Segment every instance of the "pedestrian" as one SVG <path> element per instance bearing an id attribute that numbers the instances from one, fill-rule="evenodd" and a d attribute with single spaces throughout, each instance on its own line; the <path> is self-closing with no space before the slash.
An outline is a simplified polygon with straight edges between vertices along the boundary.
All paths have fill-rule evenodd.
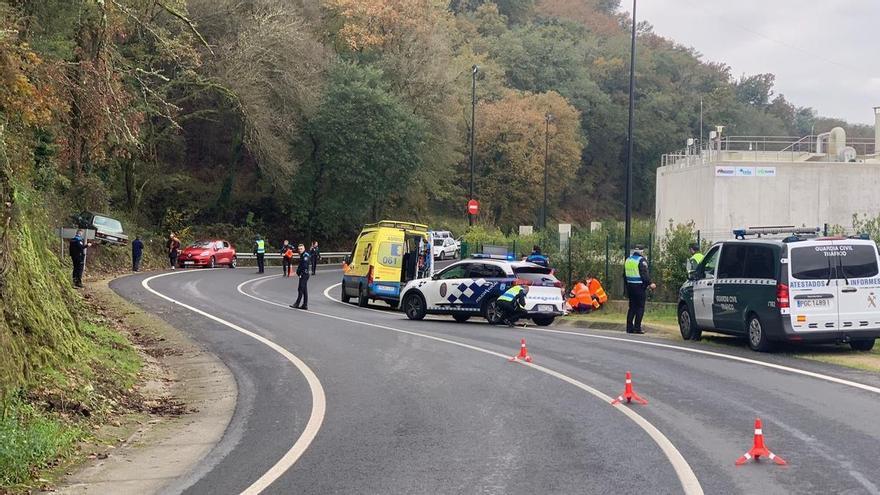
<path id="1" fill-rule="evenodd" d="M 83 288 L 82 279 L 86 259 L 87 249 L 91 244 L 85 241 L 83 230 L 76 230 L 75 236 L 70 240 L 69 247 L 69 254 L 73 263 L 72 280 L 75 287 L 79 288 Z"/>
<path id="2" fill-rule="evenodd" d="M 282 258 L 282 271 L 283 277 L 290 277 L 291 273 L 292 265 L 292 259 L 294 254 L 294 250 L 292 245 L 290 245 L 289 240 L 284 240 L 280 253 Z"/>
<path id="3" fill-rule="evenodd" d="M 298 295 L 294 304 L 290 305 L 291 308 L 304 310 L 308 310 L 308 291 L 307 286 L 310 275 L 310 256 L 303 244 L 298 244 L 298 250 L 300 257 L 299 263 L 295 273 L 299 277 L 298 288 Z"/>
<path id="4" fill-rule="evenodd" d="M 511 327 L 514 326 L 519 318 L 526 314 L 525 309 L 525 297 L 528 292 L 528 286 L 513 285 L 500 296 L 496 300 L 496 306 L 499 311 L 500 321 Z"/>
<path id="5" fill-rule="evenodd" d="M 171 270 L 175 270 L 176 268 L 181 244 L 174 232 L 171 232 L 167 241 L 166 244 Z"/>
<path id="6" fill-rule="evenodd" d="M 143 253 L 143 249 L 144 245 L 142 241 L 137 235 L 132 243 L 132 272 L 140 272 L 140 265 Z"/>
<path id="7" fill-rule="evenodd" d="M 626 331 L 628 333 L 643 334 L 642 324 L 648 289 L 654 290 L 657 286 L 651 280 L 648 271 L 647 260 L 642 256 L 642 246 L 636 246 L 631 255 L 625 260 L 625 285 L 629 303 Z"/>
<path id="8" fill-rule="evenodd" d="M 320 259 L 320 253 L 318 245 L 318 241 L 313 241 L 311 247 L 309 251 L 311 266 L 311 274 L 315 276 L 318 262 Z"/>
<path id="9" fill-rule="evenodd" d="M 264 273 L 265 244 L 265 242 L 259 234 L 257 234 L 254 245 L 254 254 L 256 257 L 258 269 L 258 273 L 260 274 Z"/>
<path id="10" fill-rule="evenodd" d="M 700 246 L 695 243 L 690 246 L 689 248 L 691 256 L 688 260 L 686 266 L 688 274 L 696 272 L 697 268 L 704 258 L 704 255 L 700 251 Z"/>
<path id="11" fill-rule="evenodd" d="M 525 261 L 537 264 L 545 267 L 549 267 L 549 258 L 541 253 L 541 249 L 538 245 L 534 245 L 532 251 Z"/>

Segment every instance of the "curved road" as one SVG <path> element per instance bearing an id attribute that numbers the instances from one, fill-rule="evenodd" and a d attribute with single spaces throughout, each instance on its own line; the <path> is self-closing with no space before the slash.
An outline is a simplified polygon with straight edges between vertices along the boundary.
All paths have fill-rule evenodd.
<path id="1" fill-rule="evenodd" d="M 503 493 L 880 493 L 880 379 L 873 374 L 737 349 L 719 351 L 745 361 L 686 350 L 713 348 L 666 341 L 557 326 L 546 329 L 493 327 L 478 319 L 461 325 L 442 317 L 413 323 L 397 312 L 361 308 L 337 302 L 339 270 L 322 271 L 310 281 L 310 312 L 286 308 L 295 296 L 297 279 L 256 275 L 249 267 L 129 276 L 110 283 L 115 291 L 187 332 L 227 363 L 237 380 L 239 395 L 234 416 L 221 443 L 185 478 L 168 487 L 167 493 Z M 734 467 L 734 460 L 751 447 L 754 417 L 761 417 L 768 446 L 790 464 L 784 468 L 763 462 Z M 625 371 L 633 371 L 636 390 L 651 402 L 645 406 L 611 406 L 605 398 L 621 393 Z M 509 363 L 505 357 L 515 354 L 524 336 L 536 366 Z M 748 360 L 760 360 L 782 366 L 765 367 Z M 813 373 L 813 377 L 782 368 L 791 367 Z"/>

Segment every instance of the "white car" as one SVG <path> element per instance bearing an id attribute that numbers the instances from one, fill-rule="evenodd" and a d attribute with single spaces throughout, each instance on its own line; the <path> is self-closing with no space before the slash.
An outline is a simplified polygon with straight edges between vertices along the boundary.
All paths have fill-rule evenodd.
<path id="1" fill-rule="evenodd" d="M 480 258 L 471 258 L 454 263 L 430 278 L 418 279 L 408 282 L 401 291 L 400 307 L 411 320 L 421 320 L 428 314 L 449 314 L 458 322 L 465 322 L 473 316 L 482 316 L 492 324 L 499 323 L 500 317 L 496 305 L 496 299 L 513 285 L 529 285 L 525 308 L 527 318 L 531 318 L 538 326 L 551 325 L 555 318 L 564 314 L 564 286 L 553 274 L 551 269 L 531 263 Z"/>
<path id="2" fill-rule="evenodd" d="M 451 237 L 433 237 L 433 254 L 434 258 L 439 260 L 454 259 L 458 258 L 460 251 L 460 247 L 457 241 L 456 241 Z"/>

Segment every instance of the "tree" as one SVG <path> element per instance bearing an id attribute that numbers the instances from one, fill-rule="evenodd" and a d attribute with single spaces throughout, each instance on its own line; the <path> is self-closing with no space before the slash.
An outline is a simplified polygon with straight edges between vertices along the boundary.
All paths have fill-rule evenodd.
<path id="1" fill-rule="evenodd" d="M 775 80 L 775 75 L 768 73 L 746 77 L 744 76 L 735 84 L 737 100 L 742 103 L 755 106 L 764 107 L 768 105 L 773 94 L 773 87 Z"/>

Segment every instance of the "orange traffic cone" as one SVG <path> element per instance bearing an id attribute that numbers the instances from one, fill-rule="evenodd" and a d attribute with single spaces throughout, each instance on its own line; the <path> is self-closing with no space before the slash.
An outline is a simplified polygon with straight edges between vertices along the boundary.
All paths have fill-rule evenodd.
<path id="1" fill-rule="evenodd" d="M 758 418 L 755 422 L 754 440 L 752 449 L 736 460 L 735 464 L 738 466 L 745 464 L 748 460 L 755 459 L 756 461 L 762 456 L 774 461 L 778 465 L 786 465 L 787 462 L 770 451 L 765 447 L 762 426 L 762 421 Z"/>
<path id="2" fill-rule="evenodd" d="M 521 346 L 519 354 L 514 356 L 509 359 L 509 361 L 517 361 L 521 360 L 530 363 L 532 362 L 532 357 L 528 353 L 524 337 L 521 341 Z"/>
<path id="3" fill-rule="evenodd" d="M 637 403 L 645 405 L 648 404 L 648 401 L 640 397 L 633 389 L 632 383 L 631 372 L 627 371 L 625 377 L 625 389 L 622 395 L 618 396 L 618 398 L 612 400 L 611 404 L 617 404 L 625 400 L 628 404 L 634 399 Z"/>

